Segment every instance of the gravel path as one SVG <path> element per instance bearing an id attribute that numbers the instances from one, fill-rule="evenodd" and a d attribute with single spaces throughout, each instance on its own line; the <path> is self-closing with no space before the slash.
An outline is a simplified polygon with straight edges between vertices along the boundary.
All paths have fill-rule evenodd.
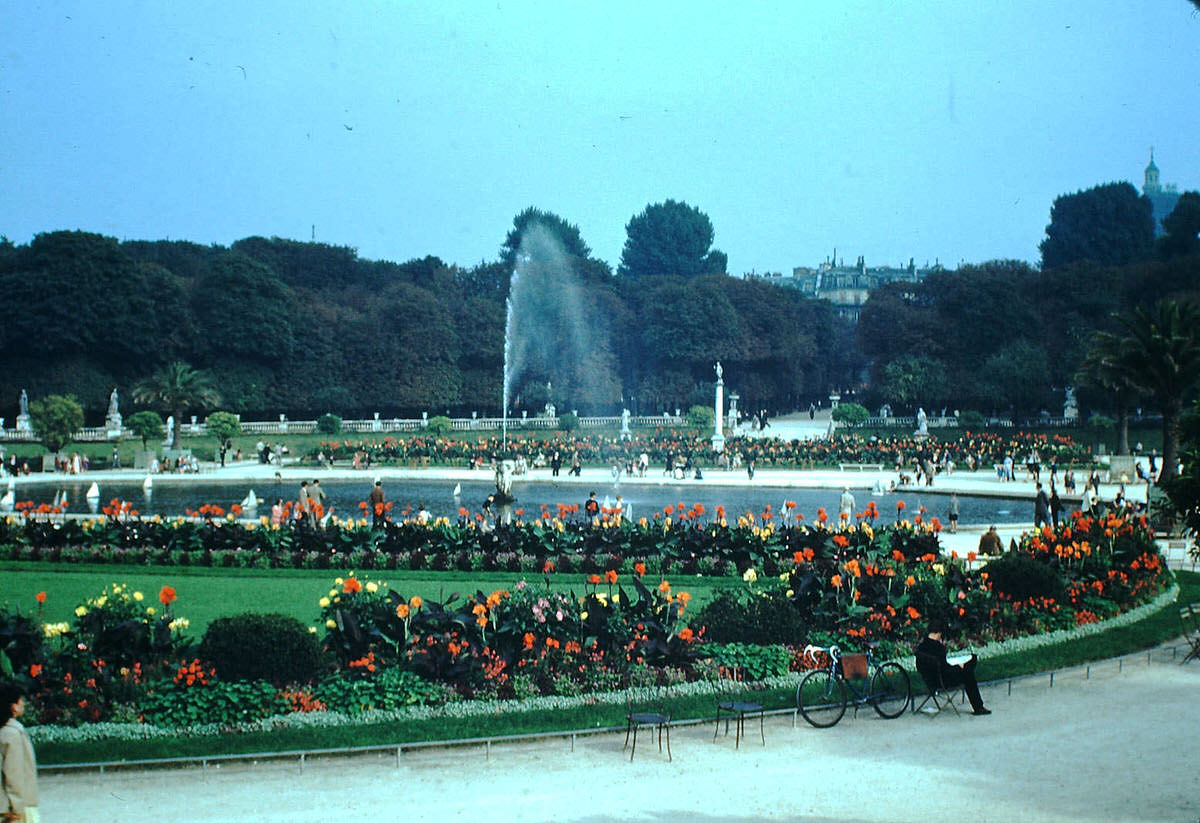
<path id="1" fill-rule="evenodd" d="M 631 764 L 621 751 L 622 735 L 608 734 L 579 739 L 573 753 L 565 740 L 494 746 L 489 759 L 481 746 L 405 753 L 398 768 L 394 757 L 358 756 L 310 761 L 302 771 L 295 761 L 214 768 L 44 776 L 41 780 L 45 821 L 230 821 L 580 821 L 810 821 L 1196 821 L 1200 816 L 1200 766 L 1193 755 L 1200 730 L 1200 664 L 1127 663 L 1122 673 L 1111 663 L 1056 675 L 1053 689 L 1046 678 L 1031 679 L 984 689 L 984 698 L 995 713 L 989 717 L 907 715 L 885 722 L 867 710 L 826 731 L 792 724 L 790 716 L 768 719 L 765 748 L 754 735 L 737 751 L 731 737 L 712 742 L 712 725 L 677 728 L 672 735 L 673 763 L 640 740 L 637 760 Z"/>

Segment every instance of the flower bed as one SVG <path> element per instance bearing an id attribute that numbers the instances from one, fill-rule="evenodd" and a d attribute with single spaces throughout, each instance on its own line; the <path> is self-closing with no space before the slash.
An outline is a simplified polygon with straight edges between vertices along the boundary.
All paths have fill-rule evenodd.
<path id="1" fill-rule="evenodd" d="M 550 586 L 566 554 L 540 554 L 536 576 L 505 589 L 452 595 L 439 602 L 408 596 L 367 574 L 342 574 L 326 592 L 315 592 L 311 643 L 322 643 L 310 675 L 290 682 L 237 681 L 214 667 L 210 636 L 199 649 L 188 638 L 171 587 L 162 587 L 156 605 L 118 583 L 79 606 L 72 624 L 43 624 L 39 615 L 0 612 L 4 660 L 34 694 L 40 720 L 69 725 L 107 721 L 140 721 L 172 727 L 212 723 L 230 728 L 282 713 L 359 715 L 406 706 L 597 693 L 628 687 L 690 682 L 732 675 L 759 679 L 804 665 L 794 649 L 808 643 L 856 648 L 877 640 L 886 655 L 905 654 L 929 618 L 943 619 L 975 645 L 1089 626 L 1147 603 L 1162 593 L 1171 581 L 1144 520 L 1075 515 L 1058 530 L 1047 528 L 1023 536 L 1019 550 L 980 567 L 975 556 L 942 558 L 933 524 L 901 522 L 875 531 L 869 524 L 776 528 L 770 523 L 644 524 L 580 527 L 573 540 L 655 535 L 661 541 L 680 540 L 689 550 L 725 552 L 724 561 L 740 571 L 743 584 L 693 614 L 689 596 L 661 570 L 676 558 L 664 551 L 641 560 L 630 552 L 610 555 L 576 593 Z M 568 526 L 524 526 L 521 539 L 567 536 Z M 425 532 L 472 528 L 442 523 Z M 791 644 L 793 652 L 778 652 L 779 643 Z"/>
<path id="2" fill-rule="evenodd" d="M 592 434 L 543 438 L 510 434 L 506 442 L 500 436 L 475 440 L 433 436 L 334 439 L 319 443 L 305 456 L 309 459 L 321 458 L 349 462 L 357 454 L 361 462 L 389 464 L 433 463 L 443 465 L 487 465 L 497 455 L 551 456 L 557 450 L 568 464 L 575 453 L 586 463 L 610 465 L 616 461 L 624 465 L 646 453 L 654 465 L 662 465 L 669 459 L 683 454 L 703 466 L 713 465 L 715 460 L 708 438 L 687 432 L 660 428 L 648 434 L 640 433 L 630 439 Z M 784 440 L 777 438 L 730 437 L 724 450 L 765 467 L 795 467 L 836 466 L 840 463 L 910 464 L 918 452 L 926 449 L 963 467 L 970 466 L 989 468 L 1011 454 L 1019 464 L 1034 449 L 1046 461 L 1055 460 L 1061 465 L 1090 462 L 1090 450 L 1067 436 L 1015 432 L 1008 434 L 955 431 L 951 433 L 938 432 L 923 442 L 908 434 L 866 438 L 847 433 L 816 440 Z"/>

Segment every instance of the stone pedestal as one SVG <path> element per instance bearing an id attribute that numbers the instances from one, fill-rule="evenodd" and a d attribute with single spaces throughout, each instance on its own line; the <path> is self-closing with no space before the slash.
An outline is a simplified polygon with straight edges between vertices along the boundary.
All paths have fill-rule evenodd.
<path id="1" fill-rule="evenodd" d="M 32 432 L 33 430 L 30 414 L 19 414 L 16 420 L 16 430 L 19 432 Z"/>
<path id="2" fill-rule="evenodd" d="M 108 415 L 105 420 L 105 426 L 107 437 L 111 440 L 115 440 L 120 439 L 123 431 L 123 422 L 121 414 L 117 413 Z"/>
<path id="3" fill-rule="evenodd" d="M 718 453 L 723 452 L 725 445 L 725 436 L 723 432 L 724 385 L 723 378 L 718 376 L 715 389 L 714 422 L 714 432 L 711 439 L 713 451 Z"/>

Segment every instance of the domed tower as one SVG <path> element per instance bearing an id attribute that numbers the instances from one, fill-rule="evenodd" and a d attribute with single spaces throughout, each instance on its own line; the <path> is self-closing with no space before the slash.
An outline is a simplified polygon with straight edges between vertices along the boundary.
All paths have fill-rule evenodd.
<path id="1" fill-rule="evenodd" d="M 1161 191 L 1161 187 L 1159 177 L 1159 170 L 1154 161 L 1153 154 L 1153 149 L 1151 146 L 1150 153 L 1150 160 L 1144 172 L 1144 181 L 1143 194 L 1148 196 Z"/>

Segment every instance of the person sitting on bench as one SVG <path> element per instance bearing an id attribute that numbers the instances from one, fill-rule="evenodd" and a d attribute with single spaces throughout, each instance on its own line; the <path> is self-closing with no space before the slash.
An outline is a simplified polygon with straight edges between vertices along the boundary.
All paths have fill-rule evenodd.
<path id="1" fill-rule="evenodd" d="M 975 670 L 978 659 L 974 654 L 962 665 L 950 665 L 947 660 L 947 649 L 943 642 L 943 636 L 946 630 L 945 624 L 933 619 L 929 624 L 926 637 L 916 646 L 915 653 L 918 659 L 925 658 L 931 665 L 936 665 L 943 687 L 963 686 L 975 715 L 987 715 L 992 712 L 984 707 L 976 679 Z"/>

